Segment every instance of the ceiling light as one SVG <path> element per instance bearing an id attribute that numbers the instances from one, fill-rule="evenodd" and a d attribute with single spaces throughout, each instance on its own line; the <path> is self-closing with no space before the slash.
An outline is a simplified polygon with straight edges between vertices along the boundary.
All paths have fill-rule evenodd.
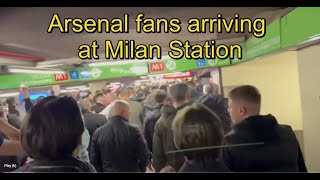
<path id="1" fill-rule="evenodd" d="M 33 68 L 27 67 L 29 68 L 25 67 L 11 67 L 13 66 L 9 67 L 8 71 L 11 73 L 18 73 L 35 74 L 61 74 L 65 73 L 65 71 L 52 69 L 46 68 Z"/>
<path id="2" fill-rule="evenodd" d="M 73 89 L 88 89 L 88 87 L 86 86 L 75 86 L 71 87 L 67 87 L 66 89 L 68 90 Z"/>
<path id="3" fill-rule="evenodd" d="M 2 93 L 1 92 L 0 97 L 4 98 L 2 97 L 7 97 L 16 96 L 20 94 L 19 92 L 13 92 L 9 93 Z"/>
<path id="4" fill-rule="evenodd" d="M 66 65 L 61 63 L 59 64 L 54 64 L 42 65 L 38 65 L 35 67 L 44 68 L 54 67 L 57 66 L 61 66 Z"/>
<path id="5" fill-rule="evenodd" d="M 105 66 L 110 65 L 116 65 L 131 64 L 139 62 L 145 62 L 145 60 L 138 60 L 140 61 L 134 60 L 115 60 L 111 61 L 107 60 L 108 61 L 101 62 L 89 63 L 88 66 L 91 67 Z"/>

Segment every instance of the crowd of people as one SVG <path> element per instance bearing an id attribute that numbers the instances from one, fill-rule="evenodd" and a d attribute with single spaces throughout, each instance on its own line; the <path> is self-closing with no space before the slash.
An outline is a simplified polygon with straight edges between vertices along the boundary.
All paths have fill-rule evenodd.
<path id="1" fill-rule="evenodd" d="M 2 172 L 149 172 L 307 172 L 302 152 L 294 132 L 290 126 L 279 124 L 276 118 L 272 114 L 260 115 L 262 97 L 258 89 L 250 85 L 239 86 L 232 90 L 227 98 L 219 94 L 219 87 L 216 83 L 198 84 L 192 81 L 170 85 L 166 84 L 158 86 L 132 87 L 122 87 L 114 92 L 108 89 L 103 89 L 94 93 L 89 92 L 88 96 L 79 100 L 64 94 L 46 97 L 35 103 L 30 100 L 28 87 L 22 87 L 21 92 L 25 98 L 26 116 L 19 120 L 19 114 L 15 109 L 14 105 L 9 105 L 10 100 L 0 99 L 0 159 Z"/>

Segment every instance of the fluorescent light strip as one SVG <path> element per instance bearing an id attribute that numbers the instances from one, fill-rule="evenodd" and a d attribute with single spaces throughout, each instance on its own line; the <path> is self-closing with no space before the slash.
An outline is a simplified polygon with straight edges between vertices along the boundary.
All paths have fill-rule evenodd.
<path id="1" fill-rule="evenodd" d="M 108 61 L 108 60 L 103 62 L 89 63 L 88 66 L 91 67 L 105 66 L 108 65 L 116 65 L 131 64 L 139 62 L 145 62 L 148 60 L 124 60 Z"/>
<path id="2" fill-rule="evenodd" d="M 85 86 L 75 86 L 71 87 L 69 87 L 65 88 L 68 90 L 73 89 L 86 89 L 89 87 Z"/>
<path id="3" fill-rule="evenodd" d="M 140 62 L 151 62 L 157 60 L 165 60 L 170 59 L 172 58 L 168 55 L 165 55 L 164 57 L 163 55 L 161 59 L 145 59 L 141 60 L 137 59 L 133 60 L 113 60 L 111 61 L 107 60 L 93 63 L 89 63 L 88 66 L 93 67 L 101 66 L 112 65 L 113 65 L 130 64 Z"/>
<path id="4" fill-rule="evenodd" d="M 12 68 L 8 70 L 10 71 L 8 72 L 15 73 L 19 73 L 34 74 L 62 74 L 66 72 L 63 71 L 52 71 L 54 70 L 48 71 L 38 70 L 22 69 L 18 69 Z"/>
<path id="5" fill-rule="evenodd" d="M 61 64 L 57 64 L 45 65 L 40 65 L 38 66 L 37 64 L 37 67 L 42 68 L 46 68 L 58 66 L 62 66 L 66 64 L 59 63 Z"/>
<path id="6" fill-rule="evenodd" d="M 62 70 L 55 69 L 43 68 L 26 67 L 14 66 L 9 66 L 8 69 L 9 72 L 12 73 L 18 73 L 35 74 L 61 74 L 66 73 Z"/>
<path id="7" fill-rule="evenodd" d="M 13 92 L 9 93 L 2 93 L 1 92 L 0 97 L 7 97 L 16 96 L 20 94 L 19 92 Z"/>

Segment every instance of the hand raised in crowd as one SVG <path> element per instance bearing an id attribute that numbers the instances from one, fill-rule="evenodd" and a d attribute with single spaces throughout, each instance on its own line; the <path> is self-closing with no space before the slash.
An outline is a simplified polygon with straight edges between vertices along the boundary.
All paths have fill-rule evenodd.
<path id="1" fill-rule="evenodd" d="M 20 89 L 21 93 L 26 97 L 24 98 L 29 98 L 29 88 L 26 86 L 24 85 L 20 87 Z"/>
<path id="2" fill-rule="evenodd" d="M 0 120 L 7 122 L 8 121 L 7 116 L 8 112 L 8 108 L 5 106 L 0 106 Z"/>
<path id="3" fill-rule="evenodd" d="M 11 126 L 7 121 L 0 117 L 0 132 L 6 135 L 10 140 L 19 141 L 20 141 L 20 130 L 15 128 L 16 127 Z"/>

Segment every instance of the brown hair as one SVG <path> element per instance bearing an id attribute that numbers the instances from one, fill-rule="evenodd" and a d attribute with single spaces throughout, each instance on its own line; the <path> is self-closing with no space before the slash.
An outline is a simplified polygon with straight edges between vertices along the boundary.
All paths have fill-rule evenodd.
<path id="1" fill-rule="evenodd" d="M 161 103 L 164 102 L 167 97 L 167 93 L 165 91 L 161 90 L 157 90 L 155 93 L 154 98 L 157 103 Z"/>
<path id="2" fill-rule="evenodd" d="M 231 100 L 242 100 L 250 103 L 257 104 L 261 105 L 261 95 L 258 89 L 255 87 L 251 85 L 242 85 L 244 86 L 237 87 L 230 91 L 229 96 Z"/>
<path id="3" fill-rule="evenodd" d="M 196 84 L 195 81 L 191 80 L 191 81 L 184 82 L 193 89 L 196 88 Z"/>
<path id="4" fill-rule="evenodd" d="M 199 104 L 192 104 L 179 111 L 174 120 L 172 126 L 174 136 L 176 145 L 181 149 L 201 148 L 213 146 L 217 146 L 222 145 L 223 135 L 223 131 L 221 121 L 219 117 L 215 113 L 209 109 L 205 105 Z M 219 157 L 220 148 L 211 148 L 213 149 L 197 150 L 185 152 L 185 154 L 189 160 L 203 160 L 215 158 Z"/>
<path id="5" fill-rule="evenodd" d="M 104 94 L 100 92 L 101 93 L 96 93 L 94 97 L 94 100 L 97 102 L 99 102 L 102 97 L 104 97 Z"/>
<path id="6" fill-rule="evenodd" d="M 159 86 L 155 85 L 151 87 L 151 91 L 155 90 L 159 88 Z"/>
<path id="7" fill-rule="evenodd" d="M 23 149 L 27 152 L 28 155 L 34 159 L 59 160 L 71 157 L 73 152 L 79 146 L 79 139 L 84 131 L 84 124 L 77 102 L 71 97 L 64 96 L 59 98 L 54 96 L 45 98 L 33 107 L 27 114 L 23 121 L 21 129 L 21 141 Z"/>
<path id="8" fill-rule="evenodd" d="M 159 88 L 160 90 L 164 90 L 166 93 L 168 90 L 168 85 L 161 85 Z"/>
<path id="9" fill-rule="evenodd" d="M 122 98 L 126 98 L 131 96 L 131 92 L 129 88 L 123 87 L 119 90 L 119 96 Z"/>
<path id="10" fill-rule="evenodd" d="M 169 92 L 170 96 L 171 97 L 177 100 L 177 101 L 181 101 L 188 97 L 190 97 L 191 93 L 191 89 L 190 88 L 187 84 L 182 83 L 178 83 L 173 85 L 169 88 Z"/>

